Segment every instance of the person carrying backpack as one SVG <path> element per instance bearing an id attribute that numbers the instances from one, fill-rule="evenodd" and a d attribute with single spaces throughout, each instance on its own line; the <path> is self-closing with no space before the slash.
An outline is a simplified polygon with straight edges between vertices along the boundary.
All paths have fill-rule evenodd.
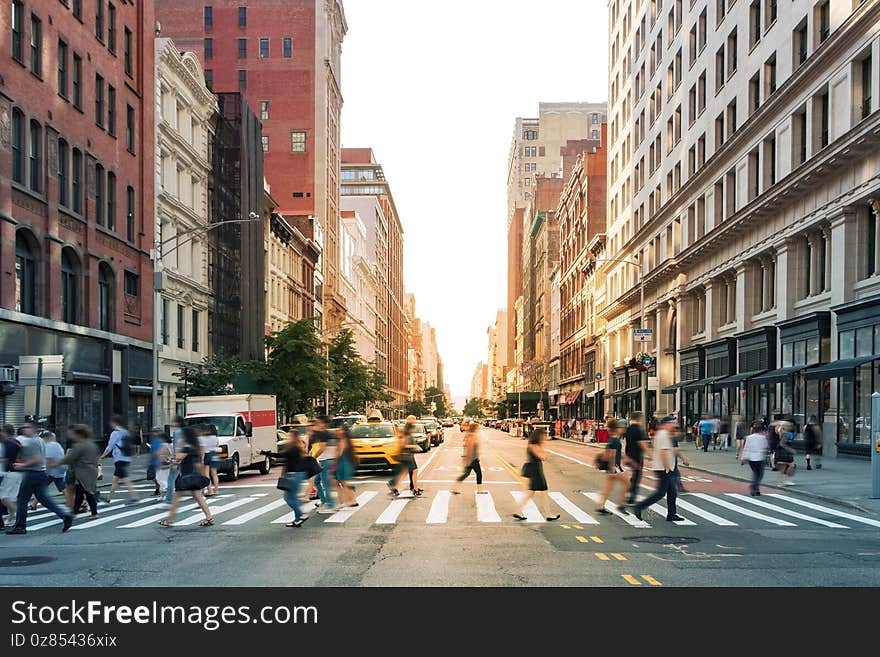
<path id="1" fill-rule="evenodd" d="M 111 454 L 114 462 L 114 472 L 110 489 L 105 500 L 109 504 L 120 482 L 124 484 L 128 490 L 131 502 L 135 502 L 139 499 L 129 475 L 129 470 L 133 449 L 131 435 L 125 428 L 121 416 L 114 414 L 111 418 L 112 430 L 106 448 L 100 457 L 99 461 Z"/>

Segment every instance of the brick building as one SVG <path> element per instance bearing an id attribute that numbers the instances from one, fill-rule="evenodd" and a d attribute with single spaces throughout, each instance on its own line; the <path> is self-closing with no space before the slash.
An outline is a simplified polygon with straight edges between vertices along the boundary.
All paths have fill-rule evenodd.
<path id="1" fill-rule="evenodd" d="M 59 430 L 76 421 L 88 424 L 104 436 L 110 413 L 123 413 L 142 429 L 150 419 L 152 312 L 152 247 L 154 207 L 154 18 L 151 3 L 120 0 L 113 2 L 69 2 L 54 0 L 11 0 L 0 5 L 0 303 L 0 365 L 10 366 L 0 370 L 0 419 L 18 424 L 36 411 L 35 381 L 20 366 L 30 355 L 61 363 L 61 368 L 44 367 L 43 383 L 57 386 L 41 388 L 40 415 Z"/>
<path id="2" fill-rule="evenodd" d="M 266 176 L 279 207 L 277 212 L 284 217 L 313 215 L 316 222 L 315 233 L 322 238 L 323 255 L 314 282 L 319 298 L 315 310 L 331 326 L 345 320 L 345 305 L 338 289 L 338 267 L 340 139 L 339 130 L 342 99 L 339 80 L 341 44 L 347 29 L 341 0 L 263 0 L 247 3 L 235 0 L 155 0 L 162 35 L 171 37 L 181 49 L 195 51 L 202 61 L 208 84 L 217 92 L 241 92 L 261 122 Z"/>

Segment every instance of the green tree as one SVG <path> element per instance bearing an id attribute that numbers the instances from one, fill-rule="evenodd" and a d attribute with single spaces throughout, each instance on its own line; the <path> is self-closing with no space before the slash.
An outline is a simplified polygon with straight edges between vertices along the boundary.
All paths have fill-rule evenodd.
<path id="1" fill-rule="evenodd" d="M 388 404 L 393 401 L 394 396 L 388 392 L 386 385 L 386 381 L 384 373 L 377 368 L 374 363 L 368 366 L 369 376 L 369 386 L 368 401 Z"/>
<path id="2" fill-rule="evenodd" d="M 363 412 L 368 405 L 375 402 L 387 402 L 394 398 L 386 392 L 384 375 L 373 365 L 364 363 L 354 345 L 353 332 L 348 329 L 343 329 L 331 340 L 329 354 L 331 381 L 331 408 L 335 413 L 356 412 Z"/>
<path id="3" fill-rule="evenodd" d="M 473 397 L 475 398 L 468 399 L 464 407 L 464 415 L 471 417 L 483 417 L 483 400 L 478 397 Z"/>
<path id="4" fill-rule="evenodd" d="M 219 352 L 204 358 L 202 363 L 195 365 L 186 365 L 185 373 L 180 371 L 173 374 L 186 386 L 186 392 L 188 396 L 213 396 L 227 394 L 231 391 L 233 377 L 242 370 L 243 365 L 238 357 Z"/>
<path id="5" fill-rule="evenodd" d="M 445 394 L 438 386 L 431 386 L 426 389 L 424 394 L 425 398 L 425 405 L 429 408 L 432 401 L 436 404 L 436 408 L 433 414 L 437 417 L 447 417 L 448 403 L 446 399 Z"/>
<path id="6" fill-rule="evenodd" d="M 429 410 L 423 401 L 417 399 L 408 401 L 405 406 L 405 411 L 407 415 L 414 415 L 417 417 L 425 416 Z"/>
<path id="7" fill-rule="evenodd" d="M 322 346 L 313 319 L 309 318 L 289 323 L 283 328 L 266 337 L 267 361 L 260 375 L 262 381 L 271 385 L 275 391 L 278 407 L 284 417 L 289 417 L 296 413 L 311 413 L 314 409 L 314 399 L 323 397 L 327 379 L 325 359 Z"/>

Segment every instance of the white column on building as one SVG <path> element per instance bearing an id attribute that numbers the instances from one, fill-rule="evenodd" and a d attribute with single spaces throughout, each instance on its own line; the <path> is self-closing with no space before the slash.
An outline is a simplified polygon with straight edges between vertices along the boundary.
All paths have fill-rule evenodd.
<path id="1" fill-rule="evenodd" d="M 794 315 L 793 305 L 797 295 L 797 269 L 795 265 L 796 251 L 796 244 L 790 239 L 786 239 L 775 246 L 776 260 L 776 296 L 778 300 L 776 304 L 778 321 L 788 319 Z"/>
<path id="2" fill-rule="evenodd" d="M 714 312 L 716 302 L 715 297 L 717 282 L 710 280 L 704 286 L 704 305 L 703 312 L 704 318 L 703 320 L 705 329 L 704 331 L 706 342 L 713 341 L 716 333 L 715 320 L 717 313 Z"/>
<path id="3" fill-rule="evenodd" d="M 810 232 L 806 237 L 810 250 L 810 287 L 809 292 L 810 296 L 817 295 L 820 291 L 819 286 L 821 278 L 819 272 L 819 251 L 818 236 L 816 232 Z"/>
<path id="4" fill-rule="evenodd" d="M 876 275 L 880 274 L 880 199 L 874 198 L 869 198 L 868 202 L 870 206 L 871 217 L 874 223 L 874 233 L 875 237 L 874 244 L 874 271 L 868 273 L 871 275 Z"/>
<path id="5" fill-rule="evenodd" d="M 749 306 L 747 302 L 751 302 L 747 280 L 747 268 L 745 263 L 741 262 L 736 265 L 736 310 L 735 314 L 737 329 L 737 333 L 747 330 L 751 325 L 750 318 L 752 314 Z"/>

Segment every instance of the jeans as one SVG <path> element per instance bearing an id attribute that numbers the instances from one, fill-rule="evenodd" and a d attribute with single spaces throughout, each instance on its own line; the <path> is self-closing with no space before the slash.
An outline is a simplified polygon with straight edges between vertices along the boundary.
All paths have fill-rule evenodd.
<path id="1" fill-rule="evenodd" d="M 457 478 L 457 482 L 462 482 L 470 475 L 472 471 L 476 474 L 476 482 L 478 485 L 482 484 L 482 473 L 479 459 L 474 459 L 473 461 L 466 465 L 463 474 Z"/>
<path id="2" fill-rule="evenodd" d="M 753 493 L 759 493 L 759 486 L 763 476 L 765 463 L 762 461 L 749 461 L 749 465 L 752 471 L 753 475 L 750 485 L 750 491 Z"/>
<path id="3" fill-rule="evenodd" d="M 637 461 L 637 466 L 633 467 L 630 483 L 630 488 L 628 494 L 629 502 L 631 503 L 635 501 L 638 491 L 644 465 L 643 460 Z"/>
<path id="4" fill-rule="evenodd" d="M 175 484 L 178 473 L 177 468 L 171 468 L 169 472 L 167 483 L 167 491 L 165 497 L 165 503 L 171 504 L 173 501 L 175 489 Z"/>
<path id="5" fill-rule="evenodd" d="M 330 471 L 333 467 L 335 463 L 335 459 L 327 459 L 319 461 L 321 472 L 315 477 L 315 483 L 322 505 L 329 508 L 333 506 L 333 495 L 331 485 L 331 480 Z"/>
<path id="6" fill-rule="evenodd" d="M 658 485 L 656 490 L 647 498 L 638 503 L 637 507 L 641 509 L 646 508 L 660 500 L 665 496 L 667 504 L 667 519 L 677 515 L 676 498 L 677 500 L 677 488 L 673 476 L 673 472 L 654 471 L 658 478 Z"/>
<path id="7" fill-rule="evenodd" d="M 75 514 L 80 507 L 84 497 L 93 516 L 98 514 L 97 507 L 97 500 L 95 494 L 86 491 L 78 482 L 75 489 L 74 503 L 73 507 Z"/>
<path id="8" fill-rule="evenodd" d="M 305 477 L 306 472 L 294 472 L 288 474 L 287 477 L 293 479 L 294 485 L 291 490 L 285 490 L 283 496 L 284 500 L 292 510 L 294 514 L 294 520 L 298 520 L 303 516 L 301 509 L 299 495 L 302 482 Z"/>
<path id="9" fill-rule="evenodd" d="M 69 514 L 60 508 L 48 495 L 47 489 L 49 480 L 45 471 L 24 471 L 17 500 L 18 505 L 15 523 L 15 529 L 26 529 L 26 522 L 28 510 L 28 503 L 32 496 L 36 497 L 37 501 L 60 518 L 64 519 Z"/>
<path id="10" fill-rule="evenodd" d="M 704 452 L 708 450 L 708 447 L 710 443 L 711 438 L 711 434 L 701 434 L 703 449 Z"/>

